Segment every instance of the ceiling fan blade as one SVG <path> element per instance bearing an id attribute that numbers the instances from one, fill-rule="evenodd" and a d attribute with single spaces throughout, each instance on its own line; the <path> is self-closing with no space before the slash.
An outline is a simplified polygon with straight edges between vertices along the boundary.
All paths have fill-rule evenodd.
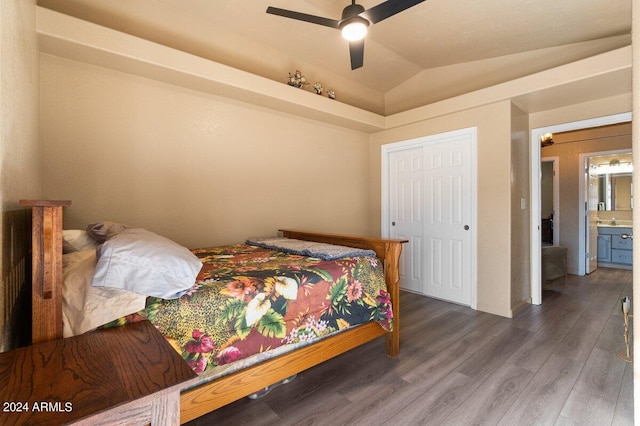
<path id="1" fill-rule="evenodd" d="M 361 40 L 349 42 L 349 46 L 351 63 L 351 69 L 354 70 L 363 66 L 364 48 L 364 39 Z"/>
<path id="2" fill-rule="evenodd" d="M 394 15 L 418 4 L 425 0 L 388 0 L 373 7 L 360 14 L 359 16 L 363 17 L 374 24 L 390 17 Z"/>
<path id="3" fill-rule="evenodd" d="M 338 29 L 340 21 L 308 14 L 283 9 L 272 7 L 267 7 L 266 13 L 272 14 L 280 16 L 298 20 L 316 24 L 329 27 Z"/>

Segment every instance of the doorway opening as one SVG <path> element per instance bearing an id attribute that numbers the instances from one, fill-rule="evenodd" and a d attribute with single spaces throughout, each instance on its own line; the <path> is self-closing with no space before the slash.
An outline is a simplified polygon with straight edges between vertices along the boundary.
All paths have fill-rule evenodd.
<path id="1" fill-rule="evenodd" d="M 631 112 L 624 113 L 550 126 L 532 129 L 530 143 L 530 180 L 531 184 L 530 203 L 531 230 L 530 241 L 531 288 L 532 304 L 542 304 L 541 261 L 541 247 L 542 243 L 541 234 L 541 150 L 540 143 L 542 136 L 548 133 L 557 133 L 603 126 L 627 122 L 631 122 Z M 584 229 L 584 215 L 578 215 L 580 229 Z M 564 220 L 570 220 L 565 213 Z M 558 243 L 562 244 L 562 234 Z"/>
<path id="2" fill-rule="evenodd" d="M 588 153 L 580 156 L 580 163 L 583 167 L 583 173 L 580 177 L 580 183 L 584 182 L 584 187 L 580 192 L 581 197 L 580 204 L 584 218 L 584 237 L 580 241 L 579 251 L 580 255 L 579 275 L 591 274 L 598 266 L 615 267 L 623 269 L 630 269 L 631 256 L 629 252 L 618 250 L 625 246 L 629 245 L 630 241 L 617 242 L 616 236 L 632 226 L 632 153 L 631 149 L 623 149 Z M 615 230 L 624 230 L 619 233 Z"/>

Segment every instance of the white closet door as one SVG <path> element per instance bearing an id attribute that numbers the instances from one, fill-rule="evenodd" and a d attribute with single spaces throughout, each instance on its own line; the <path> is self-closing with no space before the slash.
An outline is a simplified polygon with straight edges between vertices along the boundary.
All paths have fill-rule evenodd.
<path id="1" fill-rule="evenodd" d="M 390 153 L 389 159 L 390 175 L 390 238 L 405 239 L 409 241 L 403 248 L 403 253 L 400 259 L 400 285 L 403 289 L 423 293 L 423 234 L 424 230 L 423 161 L 423 148 L 419 147 Z"/>
<path id="2" fill-rule="evenodd" d="M 388 203 L 389 237 L 409 240 L 403 248 L 400 266 L 400 284 L 402 288 L 429 296 L 470 306 L 475 303 L 472 299 L 474 252 L 472 245 L 474 240 L 471 228 L 475 196 L 473 192 L 473 135 L 467 131 L 453 136 L 449 134 L 431 136 L 422 142 L 411 141 L 406 148 L 401 143 L 388 152 Z"/>
<path id="3" fill-rule="evenodd" d="M 471 144 L 468 137 L 425 146 L 426 219 L 424 236 L 426 237 L 425 252 L 426 263 L 425 270 L 424 294 L 430 296 L 466 305 L 471 304 L 471 210 L 472 195 L 471 176 Z"/>

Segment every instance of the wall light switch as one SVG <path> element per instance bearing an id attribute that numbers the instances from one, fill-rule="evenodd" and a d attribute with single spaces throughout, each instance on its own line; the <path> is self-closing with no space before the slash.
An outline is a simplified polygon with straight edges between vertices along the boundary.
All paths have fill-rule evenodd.
<path id="1" fill-rule="evenodd" d="M 526 200 L 525 198 L 521 198 L 521 209 L 526 209 Z"/>

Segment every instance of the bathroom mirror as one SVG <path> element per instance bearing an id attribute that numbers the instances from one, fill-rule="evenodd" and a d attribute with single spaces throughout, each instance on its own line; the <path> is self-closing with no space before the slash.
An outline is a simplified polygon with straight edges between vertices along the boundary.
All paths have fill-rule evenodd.
<path id="1" fill-rule="evenodd" d="M 631 173 L 616 173 L 612 174 L 604 174 L 598 175 L 599 186 L 598 195 L 598 210 L 617 211 L 632 210 L 633 203 L 632 190 L 632 178 Z"/>

